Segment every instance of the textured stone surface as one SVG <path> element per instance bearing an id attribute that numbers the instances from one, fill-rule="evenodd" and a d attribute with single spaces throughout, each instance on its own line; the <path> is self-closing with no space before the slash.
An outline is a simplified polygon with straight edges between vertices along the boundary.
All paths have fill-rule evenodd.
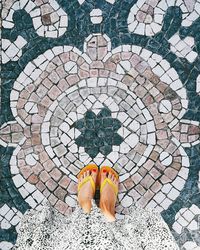
<path id="1" fill-rule="evenodd" d="M 105 1 L 97 6 L 86 1 L 73 0 L 68 7 L 63 1 L 47 3 L 36 1 L 21 2 L 20 7 L 17 1 L 3 1 L 2 18 L 2 72 L 0 128 L 0 178 L 0 207 L 3 211 L 0 215 L 0 248 L 10 249 L 15 241 L 20 217 L 17 211 L 23 213 L 30 207 L 39 210 L 45 197 L 57 210 L 64 214 L 70 213 L 73 209 L 76 192 L 77 175 L 83 166 L 93 161 L 99 166 L 108 165 L 114 168 L 120 175 L 119 197 L 124 197 L 117 205 L 116 211 L 121 215 L 125 214 L 132 199 L 144 207 L 152 207 L 159 211 L 169 226 L 182 249 L 189 249 L 200 245 L 197 226 L 199 202 L 198 176 L 199 172 L 199 116 L 199 6 L 199 1 L 187 1 L 171 3 L 162 0 L 143 2 Z M 84 135 L 88 138 L 93 137 L 93 126 L 98 129 L 99 137 L 106 140 L 92 140 L 83 138 L 84 125 L 80 123 L 88 110 L 97 117 L 105 106 L 108 110 L 105 118 L 87 120 L 88 133 Z M 185 218 L 181 209 L 188 210 Z M 79 122 L 79 129 L 73 126 Z M 92 148 L 94 142 L 100 145 Z M 5 213 L 5 207 L 10 209 Z"/>

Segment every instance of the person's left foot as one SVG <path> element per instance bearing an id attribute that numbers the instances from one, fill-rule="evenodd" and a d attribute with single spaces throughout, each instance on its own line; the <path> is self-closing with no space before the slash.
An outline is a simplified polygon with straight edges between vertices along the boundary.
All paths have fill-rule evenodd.
<path id="1" fill-rule="evenodd" d="M 80 205 L 84 211 L 86 213 L 90 213 L 92 205 L 91 201 L 93 198 L 95 193 L 94 191 L 90 180 L 87 181 L 87 182 L 83 184 L 78 193 L 78 201 Z M 95 169 L 87 170 L 79 177 L 78 181 L 78 185 L 81 185 L 87 177 L 91 176 L 96 186 L 96 182 L 98 173 L 97 169 L 93 168 Z"/>

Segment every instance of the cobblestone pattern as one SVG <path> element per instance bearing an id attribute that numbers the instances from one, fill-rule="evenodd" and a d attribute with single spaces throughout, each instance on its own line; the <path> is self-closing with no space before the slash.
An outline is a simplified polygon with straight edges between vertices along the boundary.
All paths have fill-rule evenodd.
<path id="1" fill-rule="evenodd" d="M 1 249 L 10 249 L 15 241 L 21 214 L 31 207 L 39 210 L 44 200 L 48 199 L 53 206 L 63 214 L 71 214 L 76 203 L 77 181 L 76 176 L 84 165 L 93 162 L 99 166 L 108 165 L 114 168 L 120 175 L 119 201 L 116 208 L 118 216 L 121 219 L 133 202 L 137 202 L 144 207 L 153 207 L 161 213 L 182 249 L 187 250 L 200 246 L 199 237 L 199 191 L 198 182 L 199 166 L 198 162 L 200 129 L 199 124 L 199 39 L 196 30 L 199 24 L 198 13 L 199 1 L 182 1 L 165 5 L 163 1 L 140 1 L 126 5 L 118 19 L 107 16 L 116 13 L 123 7 L 115 1 L 105 1 L 101 4 L 90 5 L 87 1 L 71 1 L 71 10 L 77 8 L 76 19 L 68 26 L 68 18 L 71 14 L 68 9 L 54 1 L 46 3 L 41 1 L 13 2 L 3 2 L 2 63 L 2 108 L 0 136 L 0 149 L 2 172 L 2 201 L 0 199 Z M 177 18 L 177 5 L 185 13 L 180 24 L 189 28 L 178 30 Z M 136 15 L 138 26 L 132 31 L 135 8 L 139 11 Z M 91 24 L 87 33 L 82 29 L 84 21 Z M 103 145 L 96 146 L 95 136 L 104 139 L 97 141 Z M 149 32 L 147 21 L 152 24 L 153 33 Z M 76 34 L 76 24 L 80 24 L 79 33 Z M 84 10 L 88 15 L 79 19 Z M 128 17 L 128 34 L 125 23 Z M 155 12 L 162 6 L 162 13 Z M 107 141 L 104 133 L 112 139 Z M 22 25 L 20 18 L 27 21 Z M 171 25 L 166 26 L 172 18 Z M 159 23 L 159 27 L 155 25 L 154 21 Z M 35 45 L 34 40 L 42 46 Z M 98 117 L 104 117 L 99 122 Z M 91 138 L 94 144 L 90 145 Z M 144 37 L 137 34 L 150 36 Z M 26 26 L 30 28 L 25 31 Z"/>

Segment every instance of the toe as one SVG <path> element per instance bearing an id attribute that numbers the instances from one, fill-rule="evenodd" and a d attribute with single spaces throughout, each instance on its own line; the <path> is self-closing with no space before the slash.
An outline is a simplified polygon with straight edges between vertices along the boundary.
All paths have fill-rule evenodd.
<path id="1" fill-rule="evenodd" d="M 93 177 L 94 181 L 96 181 L 97 175 L 97 170 L 95 169 L 94 168 L 91 172 L 91 176 Z"/>

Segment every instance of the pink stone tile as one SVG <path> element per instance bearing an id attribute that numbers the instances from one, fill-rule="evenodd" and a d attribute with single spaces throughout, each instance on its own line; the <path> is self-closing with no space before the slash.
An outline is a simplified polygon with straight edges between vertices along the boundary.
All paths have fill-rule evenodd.
<path id="1" fill-rule="evenodd" d="M 28 181 L 28 182 L 32 184 L 36 184 L 39 180 L 37 175 L 33 174 L 29 176 Z"/>
<path id="2" fill-rule="evenodd" d="M 138 184 L 135 188 L 136 191 L 142 195 L 144 195 L 144 194 L 146 191 L 142 185 Z"/>
<path id="3" fill-rule="evenodd" d="M 132 53 L 130 52 L 122 52 L 121 55 L 122 60 L 129 60 L 132 55 Z"/>
<path id="4" fill-rule="evenodd" d="M 59 185 L 66 189 L 68 186 L 71 180 L 70 181 L 69 177 L 65 176 L 63 176 L 59 182 Z"/>
<path id="5" fill-rule="evenodd" d="M 48 172 L 52 170 L 55 166 L 54 162 L 50 159 L 46 161 L 43 165 L 46 171 Z"/>
<path id="6" fill-rule="evenodd" d="M 48 91 L 48 90 L 45 86 L 41 85 L 40 85 L 36 91 L 37 95 L 41 98 L 43 98 L 46 94 Z"/>
<path id="7" fill-rule="evenodd" d="M 52 206 L 53 205 L 54 207 L 55 203 L 59 200 L 58 199 L 55 195 L 51 194 L 50 195 L 48 198 L 48 199 Z"/>
<path id="8" fill-rule="evenodd" d="M 19 161 L 18 159 L 18 164 L 19 168 L 24 167 L 26 164 L 24 159 L 20 159 Z"/>
<path id="9" fill-rule="evenodd" d="M 135 69 L 135 67 L 141 60 L 141 58 L 136 54 L 135 54 L 130 58 L 130 62 L 133 68 L 134 67 Z"/>
<path id="10" fill-rule="evenodd" d="M 57 200 L 59 201 L 55 204 L 55 208 L 60 212 L 63 214 L 65 213 L 68 208 L 68 205 L 62 201 L 61 200 Z"/>
<path id="11" fill-rule="evenodd" d="M 53 86 L 52 82 L 47 78 L 45 78 L 42 83 L 43 85 L 49 89 Z"/>
<path id="12" fill-rule="evenodd" d="M 65 63 L 69 61 L 69 52 L 66 52 L 59 55 L 59 56 L 62 62 Z"/>
<path id="13" fill-rule="evenodd" d="M 152 96 L 148 94 L 143 97 L 143 101 L 146 106 L 148 106 L 153 103 L 154 103 L 154 100 Z"/>
<path id="14" fill-rule="evenodd" d="M 56 69 L 56 65 L 52 62 L 50 62 L 47 66 L 45 70 L 49 73 L 50 73 L 54 70 Z"/>
<path id="15" fill-rule="evenodd" d="M 98 73 L 99 74 L 97 69 L 91 69 L 89 72 L 90 77 L 98 77 Z"/>
<path id="16" fill-rule="evenodd" d="M 76 65 L 80 65 L 79 66 L 83 64 L 84 63 L 84 59 L 81 57 L 79 57 L 76 63 L 78 64 Z"/>
<path id="17" fill-rule="evenodd" d="M 107 47 L 107 43 L 106 39 L 102 36 L 98 36 L 97 39 L 99 48 L 100 47 Z"/>
<path id="18" fill-rule="evenodd" d="M 31 130 L 33 133 L 35 132 L 39 133 L 37 132 L 40 132 L 41 128 L 41 124 L 32 124 L 31 129 Z"/>
<path id="19" fill-rule="evenodd" d="M 47 171 L 43 170 L 40 174 L 39 177 L 42 182 L 45 182 L 51 178 L 49 174 L 48 175 Z"/>
<path id="20" fill-rule="evenodd" d="M 135 185 L 132 179 L 130 178 L 125 181 L 123 183 L 127 190 L 129 190 L 133 187 L 135 186 Z"/>
<path id="21" fill-rule="evenodd" d="M 131 176 L 131 178 L 135 184 L 137 184 L 141 181 L 143 177 L 138 173 L 135 173 L 135 174 Z"/>
<path id="22" fill-rule="evenodd" d="M 88 48 L 87 51 L 88 56 L 93 60 L 97 60 L 97 49 L 95 48 Z"/>
<path id="23" fill-rule="evenodd" d="M 189 125 L 189 127 L 188 131 L 189 135 L 197 135 L 195 134 L 199 135 L 200 133 L 200 128 L 198 126 L 194 125 Z"/>
<path id="24" fill-rule="evenodd" d="M 75 53 L 71 51 L 70 52 L 70 60 L 71 60 L 75 62 L 77 61 L 79 56 Z"/>
<path id="25" fill-rule="evenodd" d="M 56 86 L 55 85 L 49 90 L 48 95 L 49 97 L 54 100 L 57 99 L 57 98 L 61 93 L 60 89 Z"/>
<path id="26" fill-rule="evenodd" d="M 71 207 L 68 207 L 68 208 L 64 214 L 64 215 L 69 216 L 72 214 L 73 210 Z"/>
<path id="27" fill-rule="evenodd" d="M 89 72 L 85 71 L 86 70 L 79 69 L 78 74 L 81 79 L 88 78 L 89 78 L 90 75 Z"/>
<path id="28" fill-rule="evenodd" d="M 43 190 L 43 195 L 48 198 L 50 195 L 51 193 L 46 187 L 44 191 Z"/>
<path id="29" fill-rule="evenodd" d="M 40 104 L 37 105 L 38 109 L 38 115 L 42 117 L 44 117 L 46 115 L 47 109 L 47 108 Z"/>
<path id="30" fill-rule="evenodd" d="M 44 184 L 40 181 L 36 184 L 36 186 L 39 190 L 39 191 L 43 192 L 45 189 L 46 188 Z"/>
<path id="31" fill-rule="evenodd" d="M 108 70 L 115 72 L 116 70 L 116 66 L 117 68 L 116 64 L 110 61 L 109 61 L 105 63 L 105 69 Z"/>
<path id="32" fill-rule="evenodd" d="M 80 67 L 82 70 L 90 72 L 89 71 L 90 67 L 88 63 L 84 62 Z"/>
<path id="33" fill-rule="evenodd" d="M 24 106 L 27 101 L 24 99 L 22 99 L 20 98 L 17 103 L 17 107 L 16 105 L 17 109 L 25 108 L 24 107 Z"/>
<path id="34" fill-rule="evenodd" d="M 25 90 L 22 90 L 20 94 L 20 98 L 27 99 L 29 98 L 30 94 L 27 90 L 23 89 Z"/>
<path id="35" fill-rule="evenodd" d="M 107 53 L 107 47 L 99 47 L 97 50 L 97 60 L 102 60 L 105 56 Z"/>
<path id="36" fill-rule="evenodd" d="M 28 115 L 27 114 L 25 110 L 21 109 L 18 110 L 18 115 L 23 119 L 21 120 L 25 120 Z"/>
<path id="37" fill-rule="evenodd" d="M 63 64 L 60 58 L 58 57 L 60 56 L 57 56 L 53 58 L 52 61 L 54 64 L 58 66 Z"/>
<path id="38" fill-rule="evenodd" d="M 130 197 L 131 196 L 134 200 L 135 201 L 136 201 L 142 196 L 134 189 L 133 189 L 128 193 Z"/>
<path id="39" fill-rule="evenodd" d="M 118 64 L 121 60 L 121 53 L 117 53 L 113 55 L 109 60 L 109 61 L 115 63 L 113 64 Z"/>
<path id="40" fill-rule="evenodd" d="M 34 93 L 32 93 L 29 99 L 30 102 L 33 102 L 38 103 L 40 100 L 40 98 L 38 97 L 39 96 Z M 29 98 L 24 98 L 27 99 Z"/>
<path id="41" fill-rule="evenodd" d="M 155 180 L 148 174 L 141 180 L 140 184 L 143 186 L 143 187 L 147 189 L 153 184 Z"/>
<path id="42" fill-rule="evenodd" d="M 143 98 L 147 92 L 147 91 L 144 87 L 139 85 L 139 86 L 136 87 L 134 91 L 138 97 Z"/>
<path id="43" fill-rule="evenodd" d="M 67 194 L 67 191 L 66 191 L 60 187 L 59 187 L 54 191 L 54 195 L 59 199 L 63 201 L 64 201 L 65 198 Z"/>
<path id="44" fill-rule="evenodd" d="M 33 133 L 31 138 L 32 140 L 32 145 L 37 145 L 41 144 L 41 139 L 40 134 Z"/>
<path id="45" fill-rule="evenodd" d="M 161 174 L 156 168 L 152 168 L 149 173 L 154 179 L 158 179 L 161 175 Z"/>
<path id="46" fill-rule="evenodd" d="M 46 185 L 50 191 L 51 191 L 55 190 L 58 185 L 54 180 L 50 178 L 47 182 L 46 180 Z"/>
<path id="47" fill-rule="evenodd" d="M 168 86 L 168 85 L 162 82 L 159 82 L 156 87 L 158 88 L 158 91 L 159 89 L 161 93 L 165 93 L 164 92 Z"/>
<path id="48" fill-rule="evenodd" d="M 47 151 L 42 151 L 41 153 L 40 151 L 39 158 L 41 163 L 43 163 L 49 159 L 49 155 L 45 152 Z"/>
<path id="49" fill-rule="evenodd" d="M 104 68 L 104 64 L 100 61 L 95 61 L 90 64 L 90 68 L 93 68 L 91 69 L 95 68 L 98 69 L 96 68 L 100 69 L 98 68 Z"/>
<path id="50" fill-rule="evenodd" d="M 62 173 L 56 168 L 55 168 L 48 174 L 50 174 L 52 178 L 56 181 L 58 181 L 62 175 Z"/>
<path id="51" fill-rule="evenodd" d="M 115 80 L 121 81 L 123 77 L 123 75 L 120 75 L 116 73 L 111 71 L 110 74 L 110 78 L 114 79 Z"/>
<path id="52" fill-rule="evenodd" d="M 70 86 L 71 86 L 78 82 L 79 81 L 79 77 L 76 75 L 70 75 L 66 77 L 66 79 Z"/>
<path id="53" fill-rule="evenodd" d="M 29 179 L 28 178 L 33 172 L 30 166 L 23 166 L 25 167 L 20 167 L 20 172 L 21 172 L 25 179 Z"/>
<path id="54" fill-rule="evenodd" d="M 181 169 L 181 164 L 176 162 L 173 162 L 171 167 L 172 167 L 178 171 Z"/>
<path id="55" fill-rule="evenodd" d="M 34 114 L 32 117 L 32 123 L 42 123 L 42 122 L 44 118 L 37 114 Z"/>
<path id="56" fill-rule="evenodd" d="M 141 11 L 138 11 L 136 15 L 136 17 L 137 21 L 143 23 L 146 17 L 146 13 Z"/>
<path id="57" fill-rule="evenodd" d="M 119 188 L 118 186 L 119 192 L 120 193 L 122 193 L 127 191 L 123 183 L 119 183 Z"/>
<path id="58" fill-rule="evenodd" d="M 45 96 L 41 101 L 41 105 L 46 106 L 44 107 L 49 107 L 51 105 L 52 101 L 48 96 Z"/>
<path id="59" fill-rule="evenodd" d="M 65 78 L 68 74 L 65 70 L 63 66 L 64 65 L 60 65 L 60 66 L 56 68 L 56 71 L 60 79 L 61 79 Z"/>
<path id="60" fill-rule="evenodd" d="M 99 76 L 102 77 L 108 77 L 108 76 L 110 72 L 107 70 L 99 70 Z"/>
<path id="61" fill-rule="evenodd" d="M 155 162 L 150 159 L 148 159 L 146 163 L 143 164 L 144 169 L 145 167 L 149 172 L 150 168 L 151 170 L 152 168 L 155 164 Z"/>
<path id="62" fill-rule="evenodd" d="M 171 179 L 169 178 L 165 175 L 163 175 L 160 179 L 160 181 L 162 184 L 171 183 Z"/>
<path id="63" fill-rule="evenodd" d="M 43 169 L 42 165 L 39 163 L 36 164 L 36 165 L 32 167 L 32 171 L 33 169 L 34 174 L 38 175 Z"/>
<path id="64" fill-rule="evenodd" d="M 26 90 L 30 93 L 32 93 L 36 88 L 37 87 L 33 84 L 29 84 L 26 88 Z"/>
<path id="65" fill-rule="evenodd" d="M 52 71 L 51 71 L 50 75 L 48 77 L 52 83 L 58 83 L 58 82 L 60 79 L 59 75 L 57 74 L 55 70 L 54 70 Z"/>
<path id="66" fill-rule="evenodd" d="M 167 132 L 164 130 L 157 130 L 156 133 L 157 138 L 160 139 L 167 139 L 168 137 Z"/>
<path id="67" fill-rule="evenodd" d="M 156 181 L 151 187 L 150 189 L 155 193 L 156 193 L 162 188 L 162 184 L 158 181 Z"/>
<path id="68" fill-rule="evenodd" d="M 143 177 L 147 174 L 147 170 L 145 168 L 141 167 L 140 167 L 138 171 L 139 174 Z"/>
<path id="69" fill-rule="evenodd" d="M 58 84 L 59 85 L 57 85 L 60 90 L 63 91 L 64 91 L 69 88 L 69 84 L 68 83 L 65 79 L 61 79 Z"/>
<path id="70" fill-rule="evenodd" d="M 169 146 L 169 140 L 165 139 L 161 139 L 163 140 L 158 140 L 157 143 L 159 145 L 164 149 L 167 148 L 168 144 Z"/>
<path id="71" fill-rule="evenodd" d="M 125 75 L 122 80 L 122 82 L 126 85 L 130 87 L 132 84 L 134 80 L 134 78 L 133 77 L 129 75 Z"/>
<path id="72" fill-rule="evenodd" d="M 164 174 L 169 178 L 172 180 L 174 180 L 178 173 L 178 171 L 171 167 L 169 167 L 165 170 Z"/>

